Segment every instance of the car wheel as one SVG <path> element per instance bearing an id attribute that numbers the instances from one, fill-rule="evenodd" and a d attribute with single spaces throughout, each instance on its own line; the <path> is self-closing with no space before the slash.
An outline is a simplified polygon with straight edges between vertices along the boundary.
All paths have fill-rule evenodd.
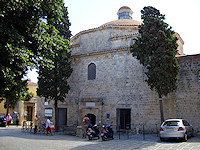
<path id="1" fill-rule="evenodd" d="M 186 132 L 183 139 L 184 143 L 185 142 L 188 140 L 188 136 Z"/>

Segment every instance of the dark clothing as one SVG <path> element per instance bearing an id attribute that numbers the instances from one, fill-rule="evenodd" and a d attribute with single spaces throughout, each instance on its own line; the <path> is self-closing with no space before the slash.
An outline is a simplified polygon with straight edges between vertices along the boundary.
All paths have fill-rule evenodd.
<path id="1" fill-rule="evenodd" d="M 17 117 L 16 120 L 16 125 L 19 125 L 19 117 Z"/>
<path id="2" fill-rule="evenodd" d="M 34 130 L 34 134 L 36 134 L 37 130 L 37 126 L 35 126 Z"/>
<path id="3" fill-rule="evenodd" d="M 10 125 L 11 124 L 11 120 L 10 119 L 7 123 L 7 125 Z"/>

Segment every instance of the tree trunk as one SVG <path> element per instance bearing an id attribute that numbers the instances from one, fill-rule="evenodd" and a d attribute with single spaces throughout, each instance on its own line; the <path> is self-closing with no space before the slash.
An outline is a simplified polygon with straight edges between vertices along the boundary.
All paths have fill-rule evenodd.
<path id="1" fill-rule="evenodd" d="M 6 98 L 6 106 L 7 108 L 6 117 L 9 113 L 9 98 Z"/>
<path id="2" fill-rule="evenodd" d="M 58 131 L 58 123 L 57 125 L 58 121 L 58 110 L 57 105 L 58 101 L 56 99 L 55 102 L 55 125 L 54 123 L 55 127 L 55 130 Z"/>
<path id="3" fill-rule="evenodd" d="M 159 99 L 160 111 L 161 119 L 161 123 L 164 122 L 164 118 L 163 107 L 162 99 L 159 95 Z"/>

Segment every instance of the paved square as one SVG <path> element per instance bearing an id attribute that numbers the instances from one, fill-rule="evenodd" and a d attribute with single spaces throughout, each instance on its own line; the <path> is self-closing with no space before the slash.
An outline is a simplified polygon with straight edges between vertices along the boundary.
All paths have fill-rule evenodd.
<path id="1" fill-rule="evenodd" d="M 84 139 L 73 136 L 65 135 L 59 135 L 57 134 L 53 136 L 47 136 L 44 134 L 39 134 L 35 135 L 31 133 L 21 131 L 20 127 L 18 128 L 14 126 L 8 127 L 10 128 L 0 127 L 0 149 L 3 150 L 25 150 L 23 149 L 30 150 L 132 150 L 136 149 L 149 150 L 200 150 L 200 135 L 198 134 L 194 137 L 190 138 L 187 142 L 171 141 L 161 142 L 157 136 L 158 135 L 146 135 L 144 141 L 142 135 L 133 135 L 128 140 L 126 135 L 121 136 L 120 140 L 117 135 L 116 135 L 114 140 L 103 141 L 99 140 L 95 140 L 89 141 L 88 139 Z"/>

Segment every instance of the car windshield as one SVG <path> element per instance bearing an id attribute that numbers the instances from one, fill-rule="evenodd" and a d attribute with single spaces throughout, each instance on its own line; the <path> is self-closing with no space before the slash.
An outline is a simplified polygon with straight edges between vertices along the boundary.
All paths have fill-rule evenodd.
<path id="1" fill-rule="evenodd" d="M 179 126 L 179 121 L 167 121 L 162 125 L 165 126 Z"/>

